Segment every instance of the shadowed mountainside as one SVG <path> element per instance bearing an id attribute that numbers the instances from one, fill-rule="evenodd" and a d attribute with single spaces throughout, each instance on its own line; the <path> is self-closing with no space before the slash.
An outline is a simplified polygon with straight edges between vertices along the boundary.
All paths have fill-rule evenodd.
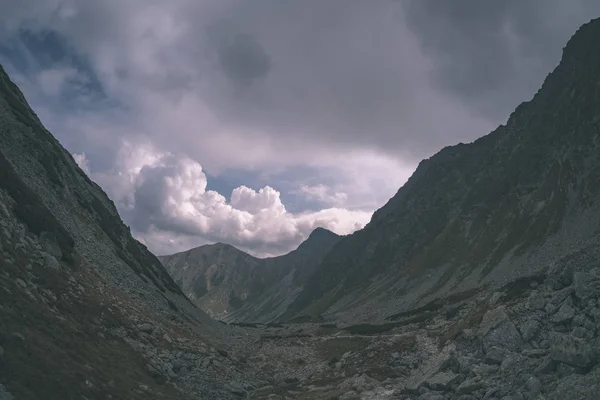
<path id="1" fill-rule="evenodd" d="M 340 237 L 332 232 L 318 227 L 296 250 L 281 256 L 262 259 L 254 257 L 232 246 L 221 243 L 203 246 L 172 255 L 159 257 L 175 281 L 189 298 L 200 308 L 216 318 L 232 322 L 267 322 L 279 316 L 294 299 L 308 277 L 333 245 L 339 241 Z"/>
<path id="2" fill-rule="evenodd" d="M 429 159 L 422 161 L 411 178 L 384 207 L 378 210 L 365 228 L 341 240 L 326 257 L 283 317 L 290 318 L 299 313 L 316 316 L 325 313 L 345 314 L 352 319 L 381 319 L 403 309 L 417 306 L 447 294 L 487 284 L 495 285 L 550 268 L 555 260 L 584 245 L 599 232 L 600 152 L 600 20 L 594 20 L 580 28 L 565 47 L 560 64 L 547 78 L 532 100 L 519 105 L 504 125 L 472 143 L 447 147 Z"/>
<path id="3" fill-rule="evenodd" d="M 185 363 L 193 363 L 203 354 L 214 354 L 224 346 L 225 328 L 196 308 L 183 294 L 156 257 L 130 235 L 129 228 L 123 224 L 114 205 L 102 190 L 83 173 L 72 157 L 43 126 L 19 90 L 0 66 L 0 399 L 99 399 L 198 398 L 229 398 L 233 396 L 227 386 L 233 367 L 223 367 L 220 371 L 192 369 L 174 373 L 173 364 L 180 354 L 187 354 Z"/>

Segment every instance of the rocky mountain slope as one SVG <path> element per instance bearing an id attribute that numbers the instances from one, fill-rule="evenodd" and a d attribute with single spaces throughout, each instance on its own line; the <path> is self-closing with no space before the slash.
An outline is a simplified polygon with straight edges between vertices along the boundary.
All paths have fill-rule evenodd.
<path id="1" fill-rule="evenodd" d="M 394 321 L 379 325 L 361 324 L 347 326 L 334 324 L 303 323 L 282 325 L 278 327 L 256 327 L 254 334 L 260 337 L 259 343 L 249 347 L 248 362 L 257 365 L 268 363 L 265 368 L 279 385 L 257 389 L 251 395 L 257 399 L 304 399 L 377 400 L 390 399 L 413 400 L 596 400 L 600 386 L 600 246 L 596 243 L 575 254 L 560 273 L 523 279 L 493 291 L 478 294 L 469 292 L 454 296 L 437 305 L 412 310 L 395 317 Z M 585 272 L 574 272 L 571 268 L 583 264 L 589 265 Z"/>
<path id="2" fill-rule="evenodd" d="M 235 392 L 245 392 L 242 386 L 231 387 L 229 383 L 239 381 L 245 367 L 227 355 L 229 330 L 193 306 L 166 272 L 157 258 L 132 237 L 105 193 L 80 170 L 71 156 L 42 125 L 18 89 L 0 66 L 0 399 L 137 399 L 236 398 Z"/>
<path id="3" fill-rule="evenodd" d="M 411 178 L 384 207 L 377 211 L 364 229 L 346 237 L 328 254 L 284 316 L 334 314 L 343 321 L 382 320 L 406 309 L 417 307 L 452 293 L 489 286 L 498 286 L 522 276 L 541 274 L 552 268 L 562 269 L 561 258 L 585 246 L 600 233 L 600 44 L 600 20 L 594 20 L 580 28 L 564 49 L 560 64 L 547 78 L 532 100 L 519 105 L 505 124 L 475 142 L 445 148 L 429 159 L 422 161 Z"/>
<path id="4" fill-rule="evenodd" d="M 159 258 L 173 278 L 187 296 L 200 308 L 215 318 L 233 322 L 267 322 L 279 316 L 295 298 L 302 288 L 305 281 L 332 246 L 340 240 L 339 236 L 323 228 L 317 228 L 297 249 L 285 255 L 262 259 L 254 257 L 229 245 L 221 243 L 202 246 L 183 252 Z"/>

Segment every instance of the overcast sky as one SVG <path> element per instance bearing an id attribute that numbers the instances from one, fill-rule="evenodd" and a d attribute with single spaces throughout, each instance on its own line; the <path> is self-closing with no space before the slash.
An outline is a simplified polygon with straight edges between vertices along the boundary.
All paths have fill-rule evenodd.
<path id="1" fill-rule="evenodd" d="M 559 60 L 563 46 L 580 25 L 600 15 L 600 2 L 593 0 L 450 0 L 168 0 L 0 0 L 0 60 L 48 128 L 75 157 L 82 168 L 105 189 L 134 233 L 157 254 L 165 254 L 216 241 L 224 241 L 259 256 L 281 254 L 294 248 L 319 225 L 344 235 L 360 228 L 403 184 L 419 162 L 447 145 L 472 141 L 503 123 L 520 102 L 529 100 Z"/>

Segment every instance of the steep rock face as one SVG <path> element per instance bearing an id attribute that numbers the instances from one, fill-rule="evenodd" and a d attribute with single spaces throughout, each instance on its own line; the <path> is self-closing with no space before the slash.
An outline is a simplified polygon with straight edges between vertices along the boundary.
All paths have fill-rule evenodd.
<path id="1" fill-rule="evenodd" d="M 339 236 L 325 229 L 318 228 L 295 250 L 283 256 L 262 259 L 256 258 L 227 244 L 219 243 L 212 245 L 207 245 L 172 255 L 159 257 L 175 281 L 189 298 L 200 308 L 216 318 L 234 322 L 265 322 L 279 315 L 293 300 L 307 278 L 333 245 L 339 240 Z"/>
<path id="2" fill-rule="evenodd" d="M 23 399 L 99 399 L 114 398 L 140 399 L 155 398 L 230 398 L 231 394 L 225 386 L 234 368 L 194 374 L 192 367 L 176 374 L 172 363 L 177 355 L 186 354 L 186 362 L 193 362 L 200 357 L 200 348 L 208 355 L 215 352 L 225 328 L 199 310 L 186 298 L 155 256 L 133 238 L 105 193 L 80 170 L 71 156 L 42 125 L 18 89 L 0 66 L 0 397 Z M 176 389 L 172 381 L 187 393 Z M 194 347 L 186 344 L 193 339 Z"/>
<path id="3" fill-rule="evenodd" d="M 317 228 L 297 249 L 285 255 L 264 260 L 268 267 L 285 273 L 279 272 L 281 278 L 254 299 L 245 303 L 239 308 L 228 314 L 224 320 L 230 322 L 255 322 L 264 323 L 273 321 L 279 317 L 295 299 L 303 288 L 309 278 L 319 266 L 326 254 L 343 238 L 323 228 Z"/>
<path id="4" fill-rule="evenodd" d="M 560 64 L 548 77 L 533 99 L 519 106 L 504 125 L 473 143 L 448 147 L 421 163 L 411 178 L 384 207 L 377 211 L 366 227 L 341 241 L 328 255 L 285 314 L 286 318 L 302 313 L 317 315 L 326 312 L 342 312 L 353 309 L 352 318 L 380 319 L 400 309 L 417 305 L 448 293 L 487 284 L 494 285 L 527 274 L 537 273 L 551 267 L 556 260 L 581 246 L 598 234 L 600 181 L 600 76 L 600 20 L 594 20 L 580 28 L 565 47 Z"/>

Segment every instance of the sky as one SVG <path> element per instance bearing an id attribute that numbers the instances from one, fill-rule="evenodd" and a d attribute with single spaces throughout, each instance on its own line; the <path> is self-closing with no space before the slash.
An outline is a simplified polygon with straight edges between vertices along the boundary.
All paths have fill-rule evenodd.
<path id="1" fill-rule="evenodd" d="M 421 161 L 446 146 L 475 140 L 502 124 L 519 103 L 530 99 L 560 59 L 562 48 L 580 25 L 600 15 L 600 2 L 589 0 L 508 0 L 504 1 L 458 0 L 168 0 L 0 0 L 0 60 L 46 126 L 72 154 L 82 169 L 108 193 L 135 237 L 157 254 L 170 254 L 207 243 L 226 242 L 260 257 L 283 254 L 297 247 L 317 226 L 347 235 L 367 224 L 373 212 L 395 194 Z"/>

